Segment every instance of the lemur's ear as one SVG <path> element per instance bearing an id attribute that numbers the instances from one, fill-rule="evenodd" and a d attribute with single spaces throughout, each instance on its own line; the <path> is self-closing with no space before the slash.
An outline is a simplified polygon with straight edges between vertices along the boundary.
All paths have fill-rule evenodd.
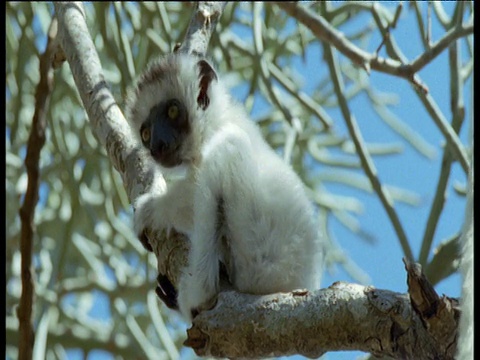
<path id="1" fill-rule="evenodd" d="M 205 60 L 200 60 L 197 65 L 198 65 L 200 71 L 199 74 L 199 94 L 197 98 L 197 103 L 199 107 L 203 110 L 207 109 L 210 103 L 210 99 L 208 95 L 208 90 L 213 80 L 217 80 L 217 76 L 214 70 L 210 64 Z"/>

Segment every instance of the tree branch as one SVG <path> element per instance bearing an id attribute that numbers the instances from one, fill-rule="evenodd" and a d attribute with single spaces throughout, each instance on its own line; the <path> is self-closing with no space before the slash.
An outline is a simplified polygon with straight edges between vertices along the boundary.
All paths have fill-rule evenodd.
<path id="1" fill-rule="evenodd" d="M 438 296 L 421 272 L 421 266 L 407 263 L 409 295 L 352 284 L 338 282 L 325 289 L 310 292 L 300 290 L 263 296 L 241 294 L 230 291 L 220 293 L 214 309 L 202 312 L 194 319 L 192 328 L 188 330 L 186 345 L 193 347 L 197 355 L 234 358 L 242 357 L 255 358 L 300 354 L 314 359 L 327 351 L 356 350 L 370 352 L 377 356 L 387 356 L 399 359 L 430 359 L 434 358 L 453 359 L 456 347 L 456 337 L 459 311 L 456 300 Z M 416 299 L 430 299 L 429 307 L 422 306 Z"/>
<path id="2" fill-rule="evenodd" d="M 437 185 L 435 195 L 431 207 L 424 233 L 419 259 L 420 264 L 426 264 L 431 250 L 431 246 L 433 242 L 435 232 L 438 227 L 437 225 L 443 210 L 444 205 L 446 201 L 447 191 L 446 191 L 449 181 L 451 173 L 451 169 L 453 164 L 453 157 L 451 152 L 445 151 L 443 154 L 441 170 L 438 177 Z M 450 75 L 450 87 L 451 101 L 450 101 L 452 116 L 451 127 L 456 134 L 459 134 L 465 118 L 465 106 L 463 96 L 463 88 L 464 82 L 461 76 L 461 51 L 456 42 L 454 42 L 449 49 Z"/>
<path id="3" fill-rule="evenodd" d="M 406 234 L 400 221 L 400 218 L 395 210 L 393 201 L 386 187 L 382 185 L 378 176 L 376 168 L 367 150 L 357 123 L 354 117 L 350 112 L 344 93 L 344 87 L 337 60 L 334 55 L 334 51 L 328 43 L 324 45 L 325 57 L 330 69 L 330 72 L 339 104 L 349 132 L 356 149 L 365 173 L 369 179 L 373 189 L 377 194 L 389 218 L 398 237 L 401 246 L 405 255 L 409 260 L 413 260 L 413 254 Z"/>
<path id="4" fill-rule="evenodd" d="M 28 184 L 22 207 L 20 208 L 21 228 L 20 248 L 21 254 L 21 269 L 22 291 L 17 315 L 19 320 L 19 359 L 32 359 L 34 341 L 33 320 L 32 310 L 34 302 L 34 277 L 32 265 L 33 245 L 33 239 L 35 231 L 34 215 L 39 196 L 38 192 L 40 183 L 39 164 L 41 150 L 45 142 L 45 135 L 47 123 L 47 115 L 51 93 L 53 88 L 53 69 L 51 63 L 51 59 L 54 49 L 55 38 L 57 34 L 57 21 L 53 19 L 49 29 L 46 49 L 40 58 L 40 65 L 39 69 L 40 79 L 36 89 L 35 100 L 35 108 L 30 135 L 28 141 L 25 162 L 28 178 Z"/>
<path id="5" fill-rule="evenodd" d="M 154 174 L 150 171 L 151 167 L 134 140 L 131 129 L 114 99 L 105 80 L 98 55 L 85 22 L 85 15 L 82 2 L 55 2 L 55 11 L 59 21 L 59 42 L 68 61 L 78 90 L 88 116 L 94 133 L 102 145 L 106 147 L 108 155 L 117 171 L 121 174 L 123 182 L 131 203 L 141 194 L 146 192 L 162 183 L 163 179 L 154 178 Z M 157 258 L 158 271 L 162 274 L 166 274 L 170 281 L 175 285 L 180 275 L 181 270 L 187 262 L 188 246 L 188 239 L 182 234 L 172 231 L 167 239 L 165 231 L 154 231 L 150 229 L 146 234 L 151 243 L 145 247 L 154 251 Z M 208 42 L 226 3 L 222 2 L 199 2 L 191 20 L 190 25 L 183 43 L 177 51 L 205 55 L 207 48 Z"/>
<path id="6" fill-rule="evenodd" d="M 78 90 L 86 111 L 88 115 L 93 132 L 102 145 L 106 147 L 108 155 L 114 166 L 122 176 L 130 201 L 136 198 L 146 187 L 151 180 L 148 176 L 148 167 L 145 160 L 141 155 L 130 129 L 121 111 L 115 101 L 104 78 L 99 58 L 85 22 L 85 15 L 82 2 L 54 2 L 55 9 L 59 24 L 59 31 L 58 40 L 69 64 Z"/>
<path id="7" fill-rule="evenodd" d="M 409 64 L 404 64 L 397 60 L 379 57 L 375 54 L 371 54 L 363 50 L 345 38 L 343 34 L 330 25 L 323 17 L 314 13 L 305 7 L 294 2 L 276 2 L 277 6 L 281 8 L 287 13 L 309 28 L 316 37 L 331 44 L 339 51 L 353 62 L 364 68 L 368 73 L 371 69 L 401 77 L 411 81 L 416 73 L 429 63 L 452 43 L 457 39 L 468 35 L 473 34 L 473 23 L 469 23 L 452 28 L 438 41 L 432 45 L 430 49 L 423 53 Z"/>
<path id="8" fill-rule="evenodd" d="M 421 100 L 437 126 L 445 137 L 455 157 L 460 163 L 464 171 L 468 173 L 470 166 L 465 150 L 457 135 L 445 120 L 431 96 L 427 92 L 426 87 L 422 85 L 417 73 L 421 68 L 431 61 L 454 41 L 463 36 L 473 34 L 473 24 L 470 20 L 465 26 L 461 24 L 454 27 L 448 32 L 427 51 L 408 65 L 403 61 L 379 57 L 375 54 L 370 54 L 364 51 L 346 39 L 344 34 L 332 27 L 323 17 L 296 3 L 288 2 L 276 2 L 279 7 L 310 29 L 315 36 L 333 46 L 352 61 L 362 67 L 369 73 L 371 69 L 408 79 L 419 91 L 417 91 Z M 403 58 L 397 55 L 397 59 Z"/>
<path id="9" fill-rule="evenodd" d="M 206 1 L 204 2 L 196 2 L 196 8 L 189 24 L 185 38 L 178 51 L 188 53 L 193 53 L 202 56 L 206 56 L 209 41 L 219 19 L 223 12 L 226 2 L 224 1 Z"/>

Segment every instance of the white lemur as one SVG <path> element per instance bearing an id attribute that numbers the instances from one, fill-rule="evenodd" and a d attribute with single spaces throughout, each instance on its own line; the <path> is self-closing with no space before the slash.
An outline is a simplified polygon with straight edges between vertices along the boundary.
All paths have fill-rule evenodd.
<path id="1" fill-rule="evenodd" d="M 167 229 L 173 228 L 188 235 L 191 245 L 188 265 L 178 283 L 178 304 L 180 310 L 188 319 L 218 294 L 220 269 L 223 265 L 233 288 L 240 292 L 255 294 L 267 294 L 307 288 L 311 290 L 319 288 L 322 265 L 323 244 L 314 217 L 314 211 L 301 181 L 291 168 L 265 142 L 257 125 L 250 120 L 242 107 L 232 100 L 208 60 L 190 55 L 174 53 L 152 62 L 127 95 L 126 116 L 139 140 L 148 151 L 162 173 L 183 167 L 184 177 L 168 183 L 166 193 L 160 195 L 147 193 L 139 197 L 135 204 L 134 224 L 136 232 L 141 238 L 144 228 Z M 176 294 L 172 286 L 169 294 Z"/>

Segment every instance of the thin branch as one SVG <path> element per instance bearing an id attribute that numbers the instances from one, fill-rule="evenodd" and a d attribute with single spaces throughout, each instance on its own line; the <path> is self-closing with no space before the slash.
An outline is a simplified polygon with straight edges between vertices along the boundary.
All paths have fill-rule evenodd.
<path id="1" fill-rule="evenodd" d="M 461 142 L 456 132 L 455 131 L 445 118 L 434 99 L 430 94 L 425 94 L 417 92 L 422 102 L 437 126 L 444 136 L 449 146 L 448 149 L 452 153 L 454 157 L 460 164 L 465 173 L 468 174 L 470 167 L 470 163 L 465 147 Z"/>
<path id="2" fill-rule="evenodd" d="M 296 3 L 286 2 L 278 2 L 277 5 L 306 26 L 321 40 L 333 46 L 355 63 L 362 67 L 368 72 L 372 69 L 404 78 L 416 85 L 418 95 L 437 126 L 444 136 L 455 157 L 460 163 L 466 174 L 470 166 L 465 150 L 457 135 L 445 120 L 433 99 L 427 92 L 416 73 L 429 63 L 455 40 L 473 33 L 473 25 L 471 21 L 464 25 L 458 25 L 451 29 L 427 51 L 421 55 L 410 64 L 406 64 L 402 61 L 379 57 L 366 52 L 347 40 L 343 34 L 334 28 L 321 16 Z M 403 59 L 397 48 L 397 59 Z"/>
<path id="3" fill-rule="evenodd" d="M 426 52 L 422 53 L 419 57 L 409 64 L 405 64 L 396 60 L 376 56 L 365 51 L 358 47 L 347 39 L 344 34 L 333 27 L 321 16 L 314 13 L 303 6 L 290 2 L 277 2 L 276 4 L 290 15 L 310 29 L 320 40 L 325 41 L 332 45 L 339 51 L 353 62 L 363 68 L 368 72 L 375 70 L 404 78 L 410 81 L 412 81 L 414 75 L 443 51 L 455 40 L 468 35 L 473 34 L 473 23 L 471 23 L 453 28 L 449 31 Z"/>
<path id="4" fill-rule="evenodd" d="M 269 63 L 268 68 L 272 77 L 280 83 L 292 96 L 296 98 L 301 105 L 307 109 L 319 119 L 324 127 L 326 131 L 332 128 L 333 121 L 323 108 L 317 102 L 304 92 L 298 89 L 290 79 L 273 63 Z"/>
<path id="5" fill-rule="evenodd" d="M 458 39 L 464 37 L 468 35 L 473 34 L 473 24 L 469 24 L 465 25 L 462 25 L 451 29 L 443 35 L 441 39 L 434 43 L 428 50 L 424 52 L 409 64 L 405 65 L 410 73 L 413 74 L 419 71 L 434 59 L 442 52 Z M 373 64 L 371 68 L 374 68 Z"/>
<path id="6" fill-rule="evenodd" d="M 35 230 L 34 218 L 36 205 L 39 198 L 38 192 L 40 183 L 39 164 L 41 150 L 46 140 L 47 115 L 51 93 L 53 88 L 53 71 L 51 58 L 55 47 L 55 38 L 57 34 L 57 20 L 53 19 L 49 30 L 46 51 L 40 56 L 40 80 L 36 88 L 35 103 L 35 110 L 32 122 L 32 126 L 27 146 L 27 153 L 25 159 L 25 163 L 28 179 L 28 183 L 23 204 L 20 209 L 21 227 L 20 249 L 21 253 L 21 271 L 22 291 L 18 311 L 20 337 L 18 346 L 19 352 L 19 359 L 32 359 L 34 342 L 33 319 L 34 289 L 34 275 L 32 266 L 33 246 L 33 241 Z"/>
<path id="7" fill-rule="evenodd" d="M 450 20 L 448 16 L 443 7 L 443 5 L 441 2 L 433 1 L 432 3 L 434 11 L 437 17 L 437 19 L 440 23 L 446 30 L 450 24 Z"/>
<path id="8" fill-rule="evenodd" d="M 263 4 L 259 2 L 255 2 L 252 4 L 253 10 L 253 28 L 254 58 L 259 65 L 261 78 L 271 102 L 282 112 L 285 119 L 292 126 L 294 117 L 290 110 L 285 106 L 281 100 L 277 90 L 274 85 L 270 80 L 271 77 L 267 61 L 263 55 L 264 53 L 261 11 L 262 13 Z"/>
<path id="9" fill-rule="evenodd" d="M 423 47 L 426 51 L 430 46 L 430 37 L 428 27 L 425 26 L 420 7 L 420 6 L 424 4 L 417 1 L 411 1 L 410 6 L 414 9 L 417 24 L 420 35 L 420 40 L 422 41 Z"/>
<path id="10" fill-rule="evenodd" d="M 438 179 L 436 191 L 427 222 L 423 238 L 419 260 L 420 264 L 425 265 L 427 262 L 437 225 L 443 210 L 446 198 L 446 191 L 450 176 L 453 159 L 451 152 L 445 150 L 442 160 L 442 167 Z M 456 134 L 459 133 L 465 117 L 465 111 L 463 93 L 463 79 L 461 75 L 461 50 L 458 46 L 457 42 L 454 42 L 449 49 L 450 73 L 450 86 L 452 119 L 452 123 L 451 127 Z"/>
<path id="11" fill-rule="evenodd" d="M 386 188 L 381 183 L 378 177 L 376 168 L 369 154 L 354 116 L 350 112 L 347 101 L 344 95 L 344 90 L 343 83 L 338 64 L 338 62 L 335 58 L 330 45 L 324 43 L 324 49 L 326 60 L 329 66 L 330 72 L 340 107 L 351 137 L 354 143 L 363 168 L 381 202 L 384 207 L 397 235 L 405 255 L 408 259 L 413 260 L 413 254 L 408 239 L 398 216 L 394 208 L 393 201 Z"/>
<path id="12" fill-rule="evenodd" d="M 158 300 L 157 296 L 154 291 L 149 291 L 147 298 L 147 305 L 153 324 L 158 336 L 170 358 L 171 359 L 179 359 L 179 352 L 172 339 L 163 320 L 162 316 L 158 307 Z"/>
<path id="13" fill-rule="evenodd" d="M 426 40 L 428 48 L 430 48 L 431 47 L 432 31 L 431 6 L 432 8 L 431 2 L 428 2 L 427 7 L 427 27 Z"/>
<path id="14" fill-rule="evenodd" d="M 167 352 L 156 347 L 151 344 L 144 332 L 139 325 L 135 318 L 132 314 L 126 314 L 126 324 L 130 332 L 133 336 L 136 341 L 138 346 L 143 352 L 147 357 L 148 359 L 153 360 L 157 359 L 161 360 L 165 360 L 169 359 Z"/>
<path id="15" fill-rule="evenodd" d="M 390 22 L 389 23 L 387 27 L 381 42 L 379 46 L 377 48 L 375 52 L 375 56 L 378 56 L 378 54 L 384 44 L 386 40 L 386 39 L 390 37 L 390 30 L 395 28 L 396 26 L 402 10 L 404 5 L 400 2 L 397 7 L 396 11 L 395 12 L 394 19 Z"/>

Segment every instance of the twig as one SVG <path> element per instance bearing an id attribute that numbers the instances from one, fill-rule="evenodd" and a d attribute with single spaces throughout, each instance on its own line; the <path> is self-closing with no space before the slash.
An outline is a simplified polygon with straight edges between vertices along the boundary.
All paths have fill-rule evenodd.
<path id="1" fill-rule="evenodd" d="M 394 19 L 389 24 L 384 35 L 380 44 L 377 48 L 374 54 L 378 55 L 379 52 L 384 44 L 386 40 L 386 38 L 390 36 L 390 30 L 395 28 L 396 26 L 402 10 L 404 5 L 400 2 L 397 7 L 394 17 Z"/>
<path id="2" fill-rule="evenodd" d="M 459 271 L 458 259 L 462 257 L 461 250 L 460 234 L 458 233 L 451 238 L 440 243 L 435 249 L 433 257 L 428 263 L 424 269 L 425 273 L 429 280 L 434 285 L 438 284 L 442 280 Z"/>
<path id="3" fill-rule="evenodd" d="M 307 109 L 318 118 L 324 127 L 325 131 L 330 130 L 332 127 L 333 121 L 323 108 L 313 99 L 309 95 L 302 91 L 298 89 L 290 79 L 273 63 L 269 63 L 268 68 L 272 77 L 276 80 L 294 97 L 298 100 L 301 105 Z"/>
<path id="4" fill-rule="evenodd" d="M 411 7 L 412 7 L 415 12 L 416 20 L 422 43 L 425 50 L 429 48 L 430 48 L 430 36 L 427 32 L 426 26 L 425 26 L 420 7 L 420 6 L 424 4 L 417 1 L 413 1 L 409 3 Z"/>
<path id="5" fill-rule="evenodd" d="M 428 94 L 418 93 L 419 97 L 437 126 L 444 136 L 450 148 L 446 151 L 451 151 L 454 157 L 460 164 L 465 173 L 468 174 L 470 167 L 470 163 L 465 147 L 461 142 L 457 134 L 445 118 L 432 96 Z"/>
<path id="6" fill-rule="evenodd" d="M 149 291 L 147 297 L 147 306 L 150 315 L 152 319 L 153 325 L 163 346 L 171 359 L 179 359 L 179 352 L 172 339 L 163 320 L 162 316 L 158 307 L 158 301 L 157 297 L 153 291 Z"/>
<path id="7" fill-rule="evenodd" d="M 462 288 L 462 303 L 461 307 L 462 313 L 459 324 L 459 339 L 457 345 L 457 359 L 473 359 L 474 345 L 474 252 L 474 193 L 473 189 L 474 183 L 474 173 L 472 169 L 468 175 L 467 196 L 467 202 L 465 210 L 465 221 L 462 228 L 462 232 L 460 240 L 462 257 L 460 263 L 460 271 L 463 279 Z M 473 144 L 473 134 L 470 132 L 468 142 Z"/>
<path id="8" fill-rule="evenodd" d="M 168 359 L 168 357 L 165 350 L 160 350 L 151 344 L 144 332 L 132 314 L 126 314 L 125 319 L 126 324 L 131 333 L 136 341 L 138 346 L 143 352 L 149 360 L 159 359 L 164 360 Z"/>
<path id="9" fill-rule="evenodd" d="M 430 0 L 427 5 L 427 25 L 426 40 L 428 48 L 432 47 L 431 46 L 432 33 L 431 8 L 432 6 Z"/>
<path id="10" fill-rule="evenodd" d="M 441 2 L 436 1 L 432 1 L 433 8 L 438 20 L 442 26 L 446 29 L 449 26 L 450 22 L 449 18 L 445 11 Z"/>

